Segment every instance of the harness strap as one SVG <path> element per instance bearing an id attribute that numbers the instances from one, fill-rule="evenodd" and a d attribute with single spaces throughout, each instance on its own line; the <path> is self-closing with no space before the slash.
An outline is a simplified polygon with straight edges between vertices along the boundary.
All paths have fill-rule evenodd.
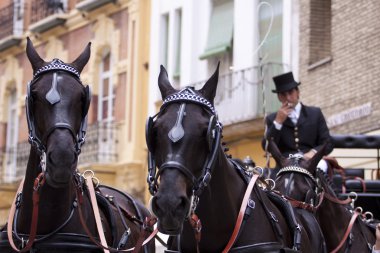
<path id="1" fill-rule="evenodd" d="M 349 196 L 347 199 L 343 200 L 337 199 L 339 198 L 334 197 L 327 193 L 325 193 L 325 197 L 329 200 L 337 204 L 346 205 L 346 204 L 350 204 L 352 201 L 352 200 Z"/>
<path id="2" fill-rule="evenodd" d="M 201 222 L 197 215 L 194 213 L 192 213 L 189 219 L 189 222 L 192 228 L 193 228 L 194 234 L 196 241 L 197 253 L 200 253 L 199 246 L 199 244 L 201 240 L 201 233 L 202 227 Z"/>
<path id="3" fill-rule="evenodd" d="M 274 192 L 287 199 L 292 206 L 292 207 L 296 208 L 300 208 L 308 211 L 311 212 L 315 213 L 322 203 L 326 193 L 323 190 L 319 196 L 319 201 L 317 206 L 311 205 L 313 204 L 308 204 L 308 203 L 296 200 L 288 196 L 282 195 L 278 192 L 274 191 Z"/>
<path id="4" fill-rule="evenodd" d="M 227 245 L 223 251 L 223 253 L 227 253 L 232 247 L 237 237 L 245 214 L 245 210 L 247 207 L 248 201 L 250 197 L 253 188 L 259 176 L 258 174 L 255 174 L 251 179 L 246 190 L 241 206 L 237 220 L 235 224 L 235 227 L 229 241 Z"/>
<path id="5" fill-rule="evenodd" d="M 153 238 L 155 237 L 158 232 L 158 231 L 157 227 L 144 241 L 141 238 L 145 238 L 146 235 L 148 230 L 153 226 L 157 219 L 153 218 L 147 218 L 143 225 L 144 231 L 144 233 L 140 233 L 140 237 L 139 236 L 138 243 L 142 245 L 136 245 L 137 246 L 129 249 L 127 249 L 123 250 L 110 247 L 107 247 L 97 241 L 92 234 L 89 229 L 87 225 L 83 216 L 82 208 L 83 200 L 82 192 L 80 187 L 77 187 L 77 191 L 76 192 L 78 200 L 78 209 L 81 225 L 82 223 L 83 228 L 91 241 L 100 248 L 113 252 L 128 252 L 133 251 L 133 253 L 138 252 L 137 250 L 148 243 Z M 93 193 L 95 196 L 95 191 Z M 89 181 L 92 183 L 92 180 Z M 97 205 L 96 201 L 96 197 L 95 202 Z M 140 242 L 143 241 L 142 243 Z"/>
<path id="6" fill-rule="evenodd" d="M 341 241 L 337 247 L 332 251 L 331 252 L 331 253 L 335 253 L 338 252 L 345 242 L 350 233 L 355 222 L 355 221 L 360 214 L 359 212 L 355 211 L 351 219 L 344 235 Z"/>
<path id="7" fill-rule="evenodd" d="M 143 233 L 141 233 L 136 244 L 134 248 L 133 248 L 129 250 L 133 250 L 133 253 L 138 253 L 142 247 L 143 246 L 153 238 L 155 238 L 154 237 L 158 231 L 157 229 L 152 232 L 144 242 L 144 238 L 149 234 L 149 228 L 154 226 L 154 225 L 157 221 L 157 219 L 155 218 L 146 217 L 143 227 Z"/>
<path id="8" fill-rule="evenodd" d="M 273 230 L 276 235 L 278 240 L 281 241 L 281 244 L 284 245 L 283 234 L 280 226 L 278 222 L 279 222 L 275 214 L 271 211 L 270 210 L 266 204 L 263 199 L 263 191 L 259 190 L 260 189 L 255 189 L 259 200 L 261 203 L 269 220 Z M 295 240 L 294 245 L 298 244 L 297 243 Z"/>
<path id="9" fill-rule="evenodd" d="M 86 184 L 88 188 L 91 202 L 94 214 L 96 224 L 101 244 L 108 248 L 107 242 L 105 238 L 104 231 L 101 222 L 100 214 L 97 202 L 96 200 L 95 191 L 93 184 L 92 178 L 90 176 L 85 178 Z M 104 248 L 103 249 L 105 253 L 109 253 L 109 250 Z"/>
<path id="10" fill-rule="evenodd" d="M 10 211 L 8 218 L 7 227 L 7 233 L 9 242 L 12 247 L 15 251 L 19 251 L 15 245 L 12 234 L 12 228 L 14 220 L 14 218 L 16 210 L 16 203 L 18 195 L 19 194 L 21 193 L 23 189 L 24 179 L 23 177 L 22 181 L 21 181 L 16 194 L 15 197 L 14 201 L 12 203 Z"/>
<path id="11" fill-rule="evenodd" d="M 18 194 L 17 193 L 14 201 L 13 201 L 8 219 L 7 230 L 8 239 L 11 246 L 15 251 L 20 253 L 28 251 L 32 247 L 36 237 L 38 220 L 39 206 L 39 199 L 40 195 L 39 195 L 41 187 L 45 184 L 45 178 L 43 173 L 41 172 L 35 180 L 33 190 L 33 198 L 32 196 L 33 204 L 32 219 L 30 229 L 29 238 L 26 245 L 23 249 L 19 250 L 15 245 L 14 240 L 13 242 L 12 228 L 14 220 L 14 217 L 16 209 L 16 202 Z M 18 193 L 22 193 L 23 188 L 24 178 L 21 182 L 17 191 Z"/>

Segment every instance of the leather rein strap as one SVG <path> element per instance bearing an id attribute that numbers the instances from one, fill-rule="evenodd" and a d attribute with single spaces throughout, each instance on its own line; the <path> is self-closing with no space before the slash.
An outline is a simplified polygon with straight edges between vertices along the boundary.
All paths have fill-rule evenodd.
<path id="1" fill-rule="evenodd" d="M 92 178 L 88 177 L 86 177 L 85 180 L 87 186 L 90 193 L 90 198 L 94 214 L 96 225 L 101 244 L 104 245 L 106 246 L 104 247 L 108 247 L 107 242 L 105 238 L 103 227 L 101 221 L 100 213 L 96 199 L 95 190 L 93 184 Z M 103 247 L 104 253 L 109 253 L 109 250 Z"/>
<path id="2" fill-rule="evenodd" d="M 322 202 L 321 199 L 323 200 L 325 192 L 323 190 L 320 196 L 320 200 L 318 205 L 316 206 L 309 204 L 305 202 L 296 200 L 288 196 L 285 196 L 280 193 L 276 192 L 278 194 L 283 197 L 287 200 L 288 200 L 292 207 L 297 208 L 303 209 L 314 213 L 318 209 Z"/>
<path id="3" fill-rule="evenodd" d="M 357 218 L 360 214 L 359 212 L 355 211 L 350 221 L 346 231 L 341 241 L 337 247 L 332 251 L 329 253 L 334 253 L 338 252 L 345 242 L 350 233 L 355 222 Z"/>
<path id="4" fill-rule="evenodd" d="M 97 204 L 95 190 L 93 184 L 92 177 L 85 177 L 86 184 L 89 191 L 91 204 L 93 208 L 96 222 L 99 236 L 101 242 L 98 242 L 94 237 L 90 231 L 84 219 L 82 210 L 83 198 L 81 188 L 77 187 L 78 208 L 80 220 L 83 227 L 92 242 L 99 247 L 103 249 L 105 253 L 110 252 L 131 252 L 136 253 L 140 251 L 141 247 L 148 243 L 155 237 L 158 232 L 157 228 L 144 240 L 148 233 L 148 229 L 152 227 L 156 223 L 156 219 L 147 217 L 143 225 L 143 231 L 138 239 L 136 246 L 132 248 L 123 250 L 114 248 L 108 246 L 104 237 L 104 233 L 101 222 L 98 206 Z"/>
<path id="5" fill-rule="evenodd" d="M 231 237 L 227 245 L 223 251 L 223 253 L 227 253 L 231 249 L 234 244 L 239 233 L 239 232 L 247 206 L 252 190 L 259 176 L 260 175 L 257 174 L 253 175 L 249 183 L 244 196 L 236 223 Z"/>
<path id="6" fill-rule="evenodd" d="M 39 212 L 39 208 L 40 188 L 44 185 L 45 181 L 44 173 L 42 171 L 37 177 L 34 182 L 33 193 L 33 204 L 32 219 L 30 229 L 29 237 L 26 246 L 20 250 L 16 246 L 13 240 L 12 229 L 16 208 L 17 196 L 23 191 L 24 178 L 21 182 L 18 189 L 16 194 L 15 199 L 12 203 L 8 219 L 7 228 L 7 233 L 9 242 L 12 248 L 17 252 L 25 252 L 31 249 L 35 240 L 37 231 L 38 217 Z"/>

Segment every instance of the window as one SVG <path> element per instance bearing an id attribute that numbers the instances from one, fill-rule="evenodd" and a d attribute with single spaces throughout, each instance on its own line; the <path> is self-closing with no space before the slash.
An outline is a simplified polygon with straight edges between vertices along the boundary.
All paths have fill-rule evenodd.
<path id="1" fill-rule="evenodd" d="M 281 106 L 275 94 L 271 92 L 275 87 L 272 77 L 284 72 L 283 51 L 283 0 L 261 0 L 258 7 L 259 29 L 259 36 L 258 46 L 262 45 L 258 53 L 259 61 L 262 65 L 266 65 L 264 69 L 265 73 L 262 74 L 264 79 L 264 85 L 266 85 L 265 91 L 266 105 L 266 111 L 271 112 L 275 111 Z"/>
<path id="2" fill-rule="evenodd" d="M 318 1 L 310 1 L 310 26 L 309 57 L 309 65 L 319 65 L 329 61 L 331 58 L 331 0 L 322 0 Z"/>
<path id="3" fill-rule="evenodd" d="M 169 37 L 169 14 L 165 14 L 161 16 L 161 33 L 160 39 L 161 37 L 160 48 L 161 48 L 160 53 L 160 60 L 161 64 L 167 68 L 168 68 L 168 57 Z"/>
<path id="4" fill-rule="evenodd" d="M 111 56 L 110 52 L 104 53 L 104 55 L 100 64 L 99 92 L 98 109 L 98 121 L 104 122 L 108 122 L 113 120 L 114 114 L 114 107 L 115 95 L 112 83 L 112 71 L 111 67 L 112 65 L 111 60 Z"/>
<path id="5" fill-rule="evenodd" d="M 259 53 L 259 57 L 261 57 L 264 62 L 271 62 L 282 63 L 282 42 L 283 10 L 283 5 L 282 0 L 261 0 L 260 3 L 261 5 L 259 11 L 259 43 L 264 42 L 261 49 Z M 273 20 L 271 19 L 273 14 Z"/>
<path id="6" fill-rule="evenodd" d="M 115 90 L 112 79 L 112 57 L 109 50 L 104 50 L 102 59 L 101 60 L 99 68 L 100 72 L 99 84 L 98 105 L 98 111 L 97 115 L 98 121 L 98 152 L 99 157 L 98 158 L 100 162 L 109 162 L 113 161 L 116 148 L 115 141 L 116 136 L 115 123 L 115 96 L 116 98 Z"/>
<path id="7" fill-rule="evenodd" d="M 23 30 L 23 26 L 24 18 L 23 20 L 24 10 L 24 0 L 15 0 L 14 3 L 14 7 L 13 24 L 14 22 L 13 30 L 13 34 L 16 36 L 22 36 Z"/>
<path id="8" fill-rule="evenodd" d="M 7 182 L 11 182 L 17 180 L 17 168 L 16 164 L 17 158 L 17 153 L 18 131 L 18 121 L 17 92 L 16 88 L 9 91 L 8 104 L 7 118 L 6 147 L 6 152 L 5 150 L 6 155 L 5 180 Z"/>
<path id="9" fill-rule="evenodd" d="M 182 11 L 181 9 L 177 9 L 175 12 L 175 28 L 174 34 L 175 40 L 174 62 L 174 73 L 173 77 L 177 79 L 179 79 L 180 75 L 180 71 L 181 53 L 181 44 L 182 20 Z"/>
<path id="10" fill-rule="evenodd" d="M 213 9 L 211 15 L 207 42 L 204 53 L 199 57 L 201 60 L 206 59 L 213 56 L 224 54 L 232 49 L 233 29 L 233 14 L 234 10 L 233 1 L 219 1 L 214 3 Z"/>

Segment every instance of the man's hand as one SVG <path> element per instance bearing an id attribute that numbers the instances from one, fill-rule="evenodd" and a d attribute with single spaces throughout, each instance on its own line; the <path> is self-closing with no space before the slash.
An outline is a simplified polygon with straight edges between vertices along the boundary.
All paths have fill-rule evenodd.
<path id="1" fill-rule="evenodd" d="M 283 123 L 286 119 L 293 109 L 293 105 L 286 102 L 284 103 L 283 103 L 281 107 L 278 111 L 276 115 L 275 121 L 280 124 L 284 124 Z"/>
<path id="2" fill-rule="evenodd" d="M 308 151 L 308 152 L 304 154 L 304 159 L 307 160 L 311 159 L 315 154 L 315 151 L 313 150 L 312 150 Z"/>

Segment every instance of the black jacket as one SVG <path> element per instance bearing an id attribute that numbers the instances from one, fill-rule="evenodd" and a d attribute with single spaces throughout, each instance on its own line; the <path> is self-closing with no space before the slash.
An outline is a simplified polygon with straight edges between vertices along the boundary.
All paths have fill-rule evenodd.
<path id="1" fill-rule="evenodd" d="M 327 125 L 324 117 L 320 108 L 309 106 L 302 105 L 300 115 L 297 123 L 295 126 L 289 117 L 284 121 L 281 130 L 276 129 L 273 123 L 277 112 L 268 115 L 266 119 L 267 129 L 266 135 L 263 141 L 263 147 L 265 147 L 265 138 L 274 140 L 282 154 L 286 157 L 290 154 L 301 152 L 305 153 L 312 149 L 319 151 L 326 142 L 327 144 L 325 151 L 325 155 L 329 154 L 333 150 L 333 146 Z"/>

